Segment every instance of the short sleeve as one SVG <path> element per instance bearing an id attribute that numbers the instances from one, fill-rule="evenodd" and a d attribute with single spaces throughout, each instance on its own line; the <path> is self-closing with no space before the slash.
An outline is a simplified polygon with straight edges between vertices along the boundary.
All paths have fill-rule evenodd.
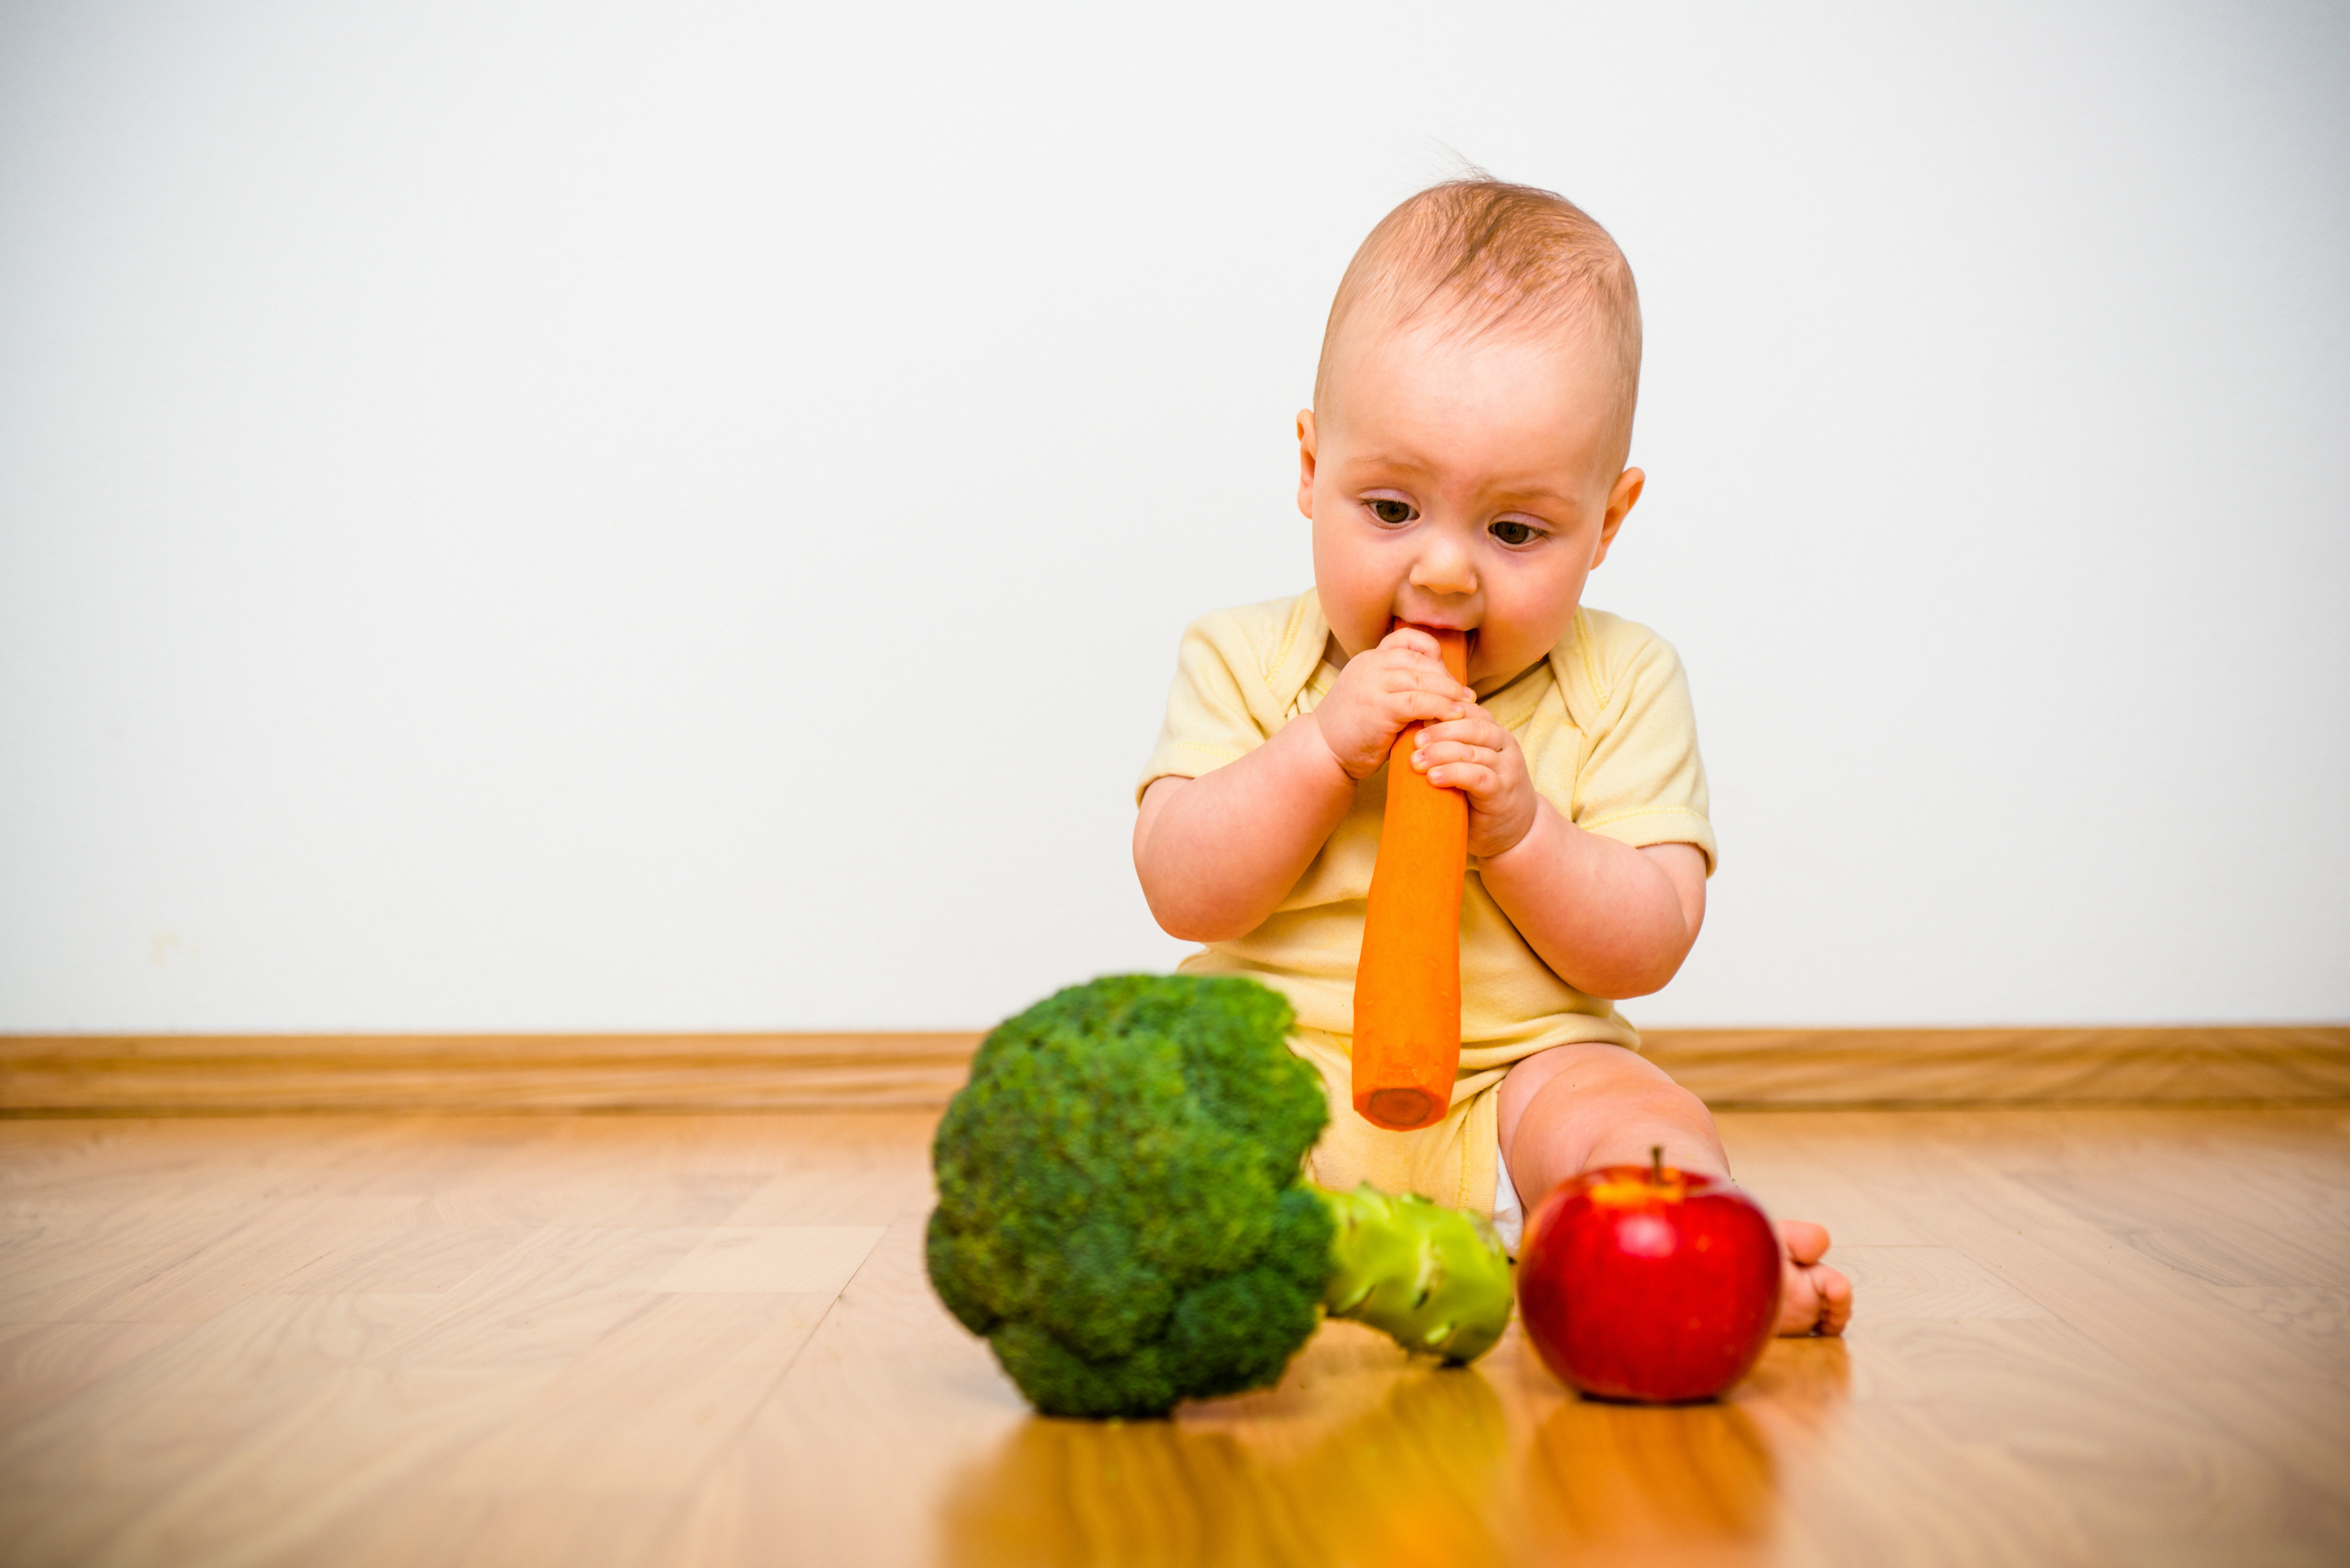
<path id="1" fill-rule="evenodd" d="M 1195 621 L 1184 632 L 1159 737 L 1136 786 L 1137 798 L 1160 776 L 1196 777 L 1238 759 L 1261 745 L 1296 713 L 1299 692 L 1319 659 L 1326 629 L 1313 595 L 1210 613 Z"/>
<path id="2" fill-rule="evenodd" d="M 1570 818 L 1586 830 L 1638 847 L 1667 843 L 1689 843 L 1702 852 L 1711 876 L 1718 856 L 1709 813 L 1710 800 L 1687 679 L 1676 652 L 1667 641 L 1632 622 L 1585 611 L 1571 670 L 1559 670 L 1588 745 L 1577 769 Z"/>

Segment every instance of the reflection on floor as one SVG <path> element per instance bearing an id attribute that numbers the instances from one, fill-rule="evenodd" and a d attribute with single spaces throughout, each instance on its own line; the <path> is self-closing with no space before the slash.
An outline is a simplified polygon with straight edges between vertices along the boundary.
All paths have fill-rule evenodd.
<path id="1" fill-rule="evenodd" d="M 0 1561 L 42 1563 L 2342 1563 L 2350 1544 L 2350 1112 L 2145 1110 L 1742 1115 L 1723 1121 L 1742 1179 L 1774 1211 L 1828 1222 L 1861 1298 L 1850 1340 L 1783 1342 L 1725 1403 L 1659 1411 L 1568 1397 L 1515 1334 L 1473 1370 L 1440 1371 L 1347 1324 L 1326 1325 L 1275 1391 L 1185 1408 L 1173 1421 L 1095 1426 L 1030 1418 L 985 1354 L 934 1305 L 920 1273 L 928 1117 L 323 1118 L 0 1123 Z"/>

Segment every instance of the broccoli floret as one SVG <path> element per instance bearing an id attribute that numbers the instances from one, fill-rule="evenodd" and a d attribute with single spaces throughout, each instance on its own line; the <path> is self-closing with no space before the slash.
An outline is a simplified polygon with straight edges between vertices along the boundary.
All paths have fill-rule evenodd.
<path id="1" fill-rule="evenodd" d="M 966 1327 L 988 1337 L 1001 1364 L 1035 1406 L 1048 1414 L 1096 1417 L 1161 1415 L 1180 1400 L 1271 1385 L 1326 1310 L 1383 1327 L 1411 1348 L 1465 1362 L 1489 1348 L 1506 1326 L 1512 1297 L 1506 1262 L 1485 1221 L 1417 1199 L 1327 1192 L 1301 1179 L 1302 1161 L 1328 1118 L 1319 1075 L 1284 1046 L 1294 1014 L 1280 994 L 1244 978 L 1114 976 L 1061 992 L 993 1031 L 938 1129 L 933 1150 L 940 1202 L 928 1225 L 928 1272 L 943 1303 Z"/>

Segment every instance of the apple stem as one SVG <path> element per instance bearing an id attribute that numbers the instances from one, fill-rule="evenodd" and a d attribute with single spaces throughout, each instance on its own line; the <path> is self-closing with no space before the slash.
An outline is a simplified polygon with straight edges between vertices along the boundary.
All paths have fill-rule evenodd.
<path id="1" fill-rule="evenodd" d="M 1659 1186 L 1663 1185 L 1662 1146 L 1659 1145 L 1651 1147 L 1652 1166 L 1652 1181 Z"/>

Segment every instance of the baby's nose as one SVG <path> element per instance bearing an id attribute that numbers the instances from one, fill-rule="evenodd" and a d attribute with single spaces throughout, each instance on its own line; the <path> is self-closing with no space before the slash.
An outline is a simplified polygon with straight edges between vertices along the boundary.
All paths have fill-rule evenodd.
<path id="1" fill-rule="evenodd" d="M 1431 594 L 1455 596 L 1473 592 L 1477 587 L 1474 566 L 1467 552 L 1450 541 L 1433 541 L 1416 558 L 1410 576 L 1411 585 Z"/>

